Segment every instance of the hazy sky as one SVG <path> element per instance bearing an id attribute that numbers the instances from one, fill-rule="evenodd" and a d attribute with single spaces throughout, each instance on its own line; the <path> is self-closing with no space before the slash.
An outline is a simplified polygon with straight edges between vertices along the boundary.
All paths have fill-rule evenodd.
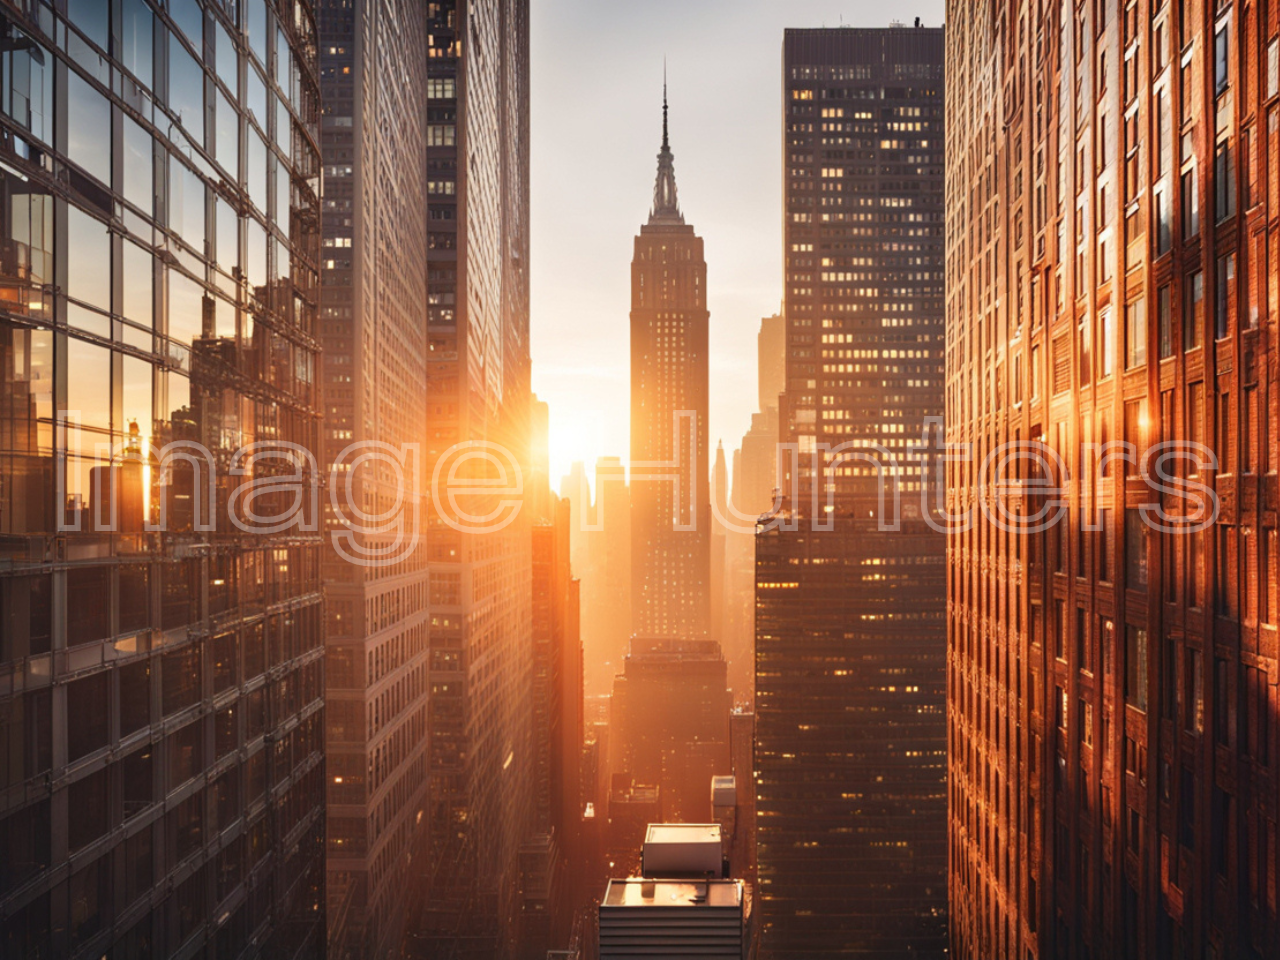
<path id="1" fill-rule="evenodd" d="M 551 474 L 555 485 L 573 461 L 628 455 L 630 263 L 634 236 L 649 214 L 660 142 L 663 57 L 667 58 L 671 109 L 670 130 L 682 211 L 705 241 L 710 314 L 711 446 L 723 438 L 728 454 L 738 445 L 756 407 L 756 335 L 761 317 L 778 312 L 782 300 L 781 43 L 785 27 L 888 26 L 891 19 L 937 26 L 943 22 L 944 0 L 922 0 L 909 4 L 844 0 L 532 0 L 532 337 L 534 389 L 551 407 Z"/>

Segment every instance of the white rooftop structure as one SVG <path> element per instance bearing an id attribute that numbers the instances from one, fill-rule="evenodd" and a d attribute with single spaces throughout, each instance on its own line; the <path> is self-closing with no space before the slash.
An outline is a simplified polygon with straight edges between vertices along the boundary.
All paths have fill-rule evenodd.
<path id="1" fill-rule="evenodd" d="M 729 774 L 729 776 L 713 776 L 711 789 L 712 793 L 712 808 L 725 807 L 735 807 L 737 802 L 736 777 Z"/>
<path id="2" fill-rule="evenodd" d="M 648 878 L 684 878 L 697 877 L 720 878 L 723 870 L 722 838 L 720 824 L 649 824 L 642 850 L 642 874 Z"/>

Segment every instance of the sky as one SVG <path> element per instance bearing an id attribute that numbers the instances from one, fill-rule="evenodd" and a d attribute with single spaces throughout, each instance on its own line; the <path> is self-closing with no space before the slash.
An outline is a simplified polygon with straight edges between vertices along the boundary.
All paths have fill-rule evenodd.
<path id="1" fill-rule="evenodd" d="M 661 104 L 664 56 L 669 80 L 670 133 L 682 211 L 705 242 L 710 318 L 710 437 L 712 457 L 719 439 L 731 457 L 757 408 L 756 338 L 761 318 L 779 312 L 782 299 L 782 238 L 781 46 L 786 27 L 887 27 L 891 19 L 937 27 L 943 23 L 944 0 L 919 0 L 913 4 L 836 0 L 532 0 L 532 326 L 533 390 L 550 405 L 552 485 L 579 459 L 591 466 L 599 455 L 627 457 L 629 444 L 629 343 L 630 269 L 634 237 L 649 214 L 661 137 Z"/>

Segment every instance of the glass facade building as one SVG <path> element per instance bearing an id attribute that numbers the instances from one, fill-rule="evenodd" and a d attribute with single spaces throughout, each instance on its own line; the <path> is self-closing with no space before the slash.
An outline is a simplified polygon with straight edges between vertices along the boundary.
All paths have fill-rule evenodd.
<path id="1" fill-rule="evenodd" d="M 294 493 L 267 492 L 246 511 L 247 485 L 274 476 L 294 477 L 295 465 L 235 458 L 250 443 L 315 449 L 319 409 L 316 376 L 320 177 L 315 32 L 310 3 L 73 0 L 53 6 L 34 0 L 0 6 L 0 627 L 0 955 L 160 957 L 210 947 L 225 956 L 319 956 L 323 950 L 323 683 L 319 532 L 305 511 L 276 531 L 261 518 L 286 515 Z"/>
<path id="2" fill-rule="evenodd" d="M 913 450 L 943 413 L 943 30 L 917 28 L 788 30 L 784 40 L 786 386 L 780 402 L 780 436 L 796 453 L 783 457 L 786 504 L 756 537 L 756 742 L 758 859 L 763 957 L 860 955 L 942 957 L 946 950 L 945 536 L 928 518 L 921 455 Z"/>

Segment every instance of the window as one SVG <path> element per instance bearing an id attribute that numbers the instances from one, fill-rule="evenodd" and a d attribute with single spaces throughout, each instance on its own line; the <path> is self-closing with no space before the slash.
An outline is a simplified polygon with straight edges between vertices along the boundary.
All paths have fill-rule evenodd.
<path id="1" fill-rule="evenodd" d="M 152 87 L 153 41 L 153 16 L 146 0 L 121 0 L 121 39 L 122 43 L 121 62 L 144 87 Z"/>
<path id="2" fill-rule="evenodd" d="M 1173 337 L 1171 307 L 1171 295 L 1170 286 L 1166 284 L 1160 287 L 1157 293 L 1157 304 L 1158 314 L 1160 359 L 1166 359 L 1173 356 Z"/>
<path id="3" fill-rule="evenodd" d="M 1175 722 L 1180 701 L 1177 679 L 1177 657 L 1178 645 L 1176 639 L 1167 636 L 1164 641 L 1164 652 L 1160 665 L 1161 687 L 1161 716 Z"/>
<path id="4" fill-rule="evenodd" d="M 1185 240 L 1190 240 L 1199 234 L 1198 176 L 1196 166 L 1193 164 L 1182 172 L 1181 182 L 1182 196 L 1182 215 L 1183 235 Z"/>
<path id="5" fill-rule="evenodd" d="M 432 78 L 428 80 L 427 91 L 427 99 L 454 99 L 456 95 L 456 83 L 454 78 Z"/>
<path id="6" fill-rule="evenodd" d="M 110 636 L 111 588 L 111 568 L 104 566 L 97 565 L 69 569 L 66 574 L 67 602 L 67 646 L 74 646 L 100 640 Z"/>
<path id="7" fill-rule="evenodd" d="M 1202 733 L 1204 725 L 1203 670 L 1202 654 L 1198 649 L 1186 648 L 1183 676 L 1184 686 L 1183 702 L 1186 708 L 1184 715 L 1184 728 L 1189 732 Z"/>
<path id="8" fill-rule="evenodd" d="M 1132 625 L 1126 625 L 1125 695 L 1128 704 L 1142 711 L 1146 712 L 1148 701 L 1148 647 L 1146 630 Z"/>
<path id="9" fill-rule="evenodd" d="M 1099 579 L 1104 582 L 1108 582 L 1112 579 L 1110 555 L 1114 539 L 1113 522 L 1113 510 L 1109 508 L 1101 508 L 1099 512 L 1102 529 L 1098 531 L 1099 559 Z"/>
<path id="10" fill-rule="evenodd" d="M 1204 302 L 1204 284 L 1203 271 L 1196 271 L 1188 276 L 1184 290 L 1183 333 L 1183 348 L 1187 351 L 1201 347 L 1203 342 Z"/>
<path id="11" fill-rule="evenodd" d="M 1220 95 L 1227 90 L 1229 83 L 1230 25 L 1229 21 L 1220 25 L 1215 33 L 1214 52 L 1214 64 L 1215 94 Z"/>
<path id="12" fill-rule="evenodd" d="M 1215 294 L 1215 334 L 1217 339 L 1223 339 L 1231 333 L 1231 308 L 1234 301 L 1235 263 L 1235 254 L 1229 254 L 1217 260 L 1217 280 Z"/>
<path id="13" fill-rule="evenodd" d="M 427 147 L 451 147 L 455 145 L 455 124 L 430 124 L 427 128 Z"/>
<path id="14" fill-rule="evenodd" d="M 1225 140 L 1217 145 L 1215 156 L 1215 214 L 1216 222 L 1221 222 L 1236 215 L 1236 173 L 1234 156 L 1230 141 Z"/>
<path id="15" fill-rule="evenodd" d="M 1126 369 L 1132 369 L 1147 363 L 1147 338 L 1145 298 L 1139 298 L 1126 305 L 1125 312 L 1126 338 Z"/>
<path id="16" fill-rule="evenodd" d="M 85 943 L 102 929 L 106 915 L 110 913 L 112 900 L 111 881 L 111 857 L 107 855 L 100 858 L 71 876 L 69 884 L 69 898 L 71 907 L 69 919 L 69 929 L 72 947 L 78 947 Z"/>
<path id="17" fill-rule="evenodd" d="M 1196 803 L 1196 782 L 1193 772 L 1184 765 L 1181 769 L 1179 800 L 1180 813 L 1179 817 L 1180 827 L 1179 835 L 1180 845 L 1188 850 L 1194 851 L 1195 847 L 1196 819 L 1195 813 Z"/>
<path id="18" fill-rule="evenodd" d="M 149 659 L 121 666 L 119 679 L 121 704 L 120 711 L 121 736 L 125 737 L 150 724 L 151 668 Z"/>
<path id="19" fill-rule="evenodd" d="M 1111 376 L 1114 372 L 1115 334 L 1115 325 L 1113 311 L 1108 307 L 1102 311 L 1099 320 L 1099 378 L 1104 379 Z"/>
<path id="20" fill-rule="evenodd" d="M 203 25 L 204 21 L 203 12 L 197 0 L 170 0 L 169 7 L 170 16 L 186 36 L 194 48 L 198 50 L 202 48 L 203 40 Z"/>
<path id="21" fill-rule="evenodd" d="M 167 791 L 173 790 L 203 771 L 204 724 L 202 720 L 198 720 L 181 728 L 167 737 L 165 742 L 167 758 Z"/>
<path id="22" fill-rule="evenodd" d="M 1148 585 L 1147 527 L 1139 509 L 1130 508 L 1125 511 L 1126 515 L 1125 549 L 1126 555 L 1126 585 L 1128 589 L 1146 590 Z"/>
<path id="23" fill-rule="evenodd" d="M 1231 666 L 1230 662 L 1222 658 L 1214 658 L 1214 694 L 1215 698 L 1214 709 L 1214 735 L 1216 742 L 1226 745 L 1230 743 L 1230 729 L 1232 709 L 1230 674 Z"/>
<path id="24" fill-rule="evenodd" d="M 121 763 L 121 777 L 124 806 L 123 812 L 126 819 L 146 810 L 154 800 L 153 765 L 153 749 L 151 743 L 146 743 L 140 748 L 124 757 Z"/>
<path id="25" fill-rule="evenodd" d="M 74 853 L 106 834 L 109 828 L 109 789 L 108 768 L 103 768 L 90 775 L 71 784 L 68 799 L 71 814 L 68 818 L 69 832 L 69 851 Z"/>
<path id="26" fill-rule="evenodd" d="M 111 184 L 111 126 L 112 110 L 109 101 L 91 85 L 72 70 L 67 71 L 67 155 L 72 161 L 104 184 Z"/>
<path id="27" fill-rule="evenodd" d="M 204 74 L 199 63 L 187 51 L 176 34 L 169 34 L 169 76 L 168 107 L 171 113 L 176 116 L 197 144 L 204 145 Z"/>
<path id="28" fill-rule="evenodd" d="M 108 745 L 108 723 L 110 715 L 108 692 L 109 688 L 109 673 L 103 672 L 69 683 L 67 690 L 67 739 L 68 761 L 73 762 Z"/>
<path id="29" fill-rule="evenodd" d="M 111 310 L 111 237 L 105 224 L 72 206 L 67 206 L 67 294 L 76 300 L 104 311 Z"/>
<path id="30" fill-rule="evenodd" d="M 162 708 L 166 716 L 191 706 L 198 702 L 201 696 L 201 645 L 197 642 L 182 649 L 164 654 L 161 667 L 163 701 Z"/>
<path id="31" fill-rule="evenodd" d="M 123 140 L 124 154 L 122 189 L 125 199 L 149 216 L 154 213 L 153 182 L 154 153 L 152 137 L 146 130 L 126 115 L 123 119 Z"/>

